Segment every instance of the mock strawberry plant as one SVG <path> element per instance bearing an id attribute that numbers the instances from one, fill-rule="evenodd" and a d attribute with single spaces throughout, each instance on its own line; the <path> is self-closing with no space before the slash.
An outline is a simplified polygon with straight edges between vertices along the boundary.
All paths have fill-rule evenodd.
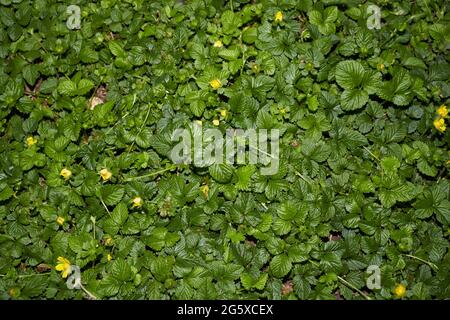
<path id="1" fill-rule="evenodd" d="M 90 1 L 0 0 L 0 255 L 0 299 L 444 299 L 450 298 L 450 192 L 449 188 L 450 18 L 449 3 L 444 0 L 411 1 L 233 0 Z M 174 162 L 170 155 L 176 143 L 171 136 L 178 129 L 188 129 L 194 139 L 209 128 L 224 134 L 238 130 L 279 130 L 277 171 L 267 175 L 261 172 L 262 163 Z M 261 149 L 254 150 L 244 141 L 243 148 L 249 152 L 269 153 Z"/>

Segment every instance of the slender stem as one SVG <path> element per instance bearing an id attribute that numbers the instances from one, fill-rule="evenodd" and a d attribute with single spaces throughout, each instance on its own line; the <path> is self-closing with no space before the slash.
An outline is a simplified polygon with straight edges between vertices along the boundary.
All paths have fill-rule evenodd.
<path id="1" fill-rule="evenodd" d="M 311 181 L 310 181 L 305 177 L 297 171 L 295 171 L 296 176 L 297 175 L 302 179 L 309 184 L 311 184 Z"/>
<path id="2" fill-rule="evenodd" d="M 109 132 L 113 129 L 114 129 L 115 126 L 126 117 L 131 113 L 129 112 L 128 112 L 123 116 L 122 117 L 122 118 L 117 121 L 106 133 L 106 135 L 110 133 Z"/>
<path id="3" fill-rule="evenodd" d="M 367 148 L 364 146 L 362 147 L 374 158 L 378 161 L 380 161 L 380 159 L 375 155 Z"/>
<path id="4" fill-rule="evenodd" d="M 111 214 L 109 210 L 101 197 L 99 198 L 102 204 L 108 213 L 109 214 Z"/>
<path id="5" fill-rule="evenodd" d="M 356 291 L 367 300 L 372 300 L 372 299 L 360 290 L 341 277 L 339 276 L 337 276 L 338 280 L 340 280 L 343 284 Z"/>
<path id="6" fill-rule="evenodd" d="M 426 260 L 420 258 L 413 255 L 408 254 L 404 254 L 405 256 L 415 259 L 424 263 L 428 265 L 433 269 L 436 271 L 440 270 L 439 269 L 438 266 L 433 263 Z"/>
<path id="7" fill-rule="evenodd" d="M 249 149 L 250 148 L 257 151 L 262 153 L 263 154 L 273 159 L 275 159 L 275 155 L 274 157 L 273 155 L 266 152 L 258 148 L 251 145 L 249 145 Z"/>
<path id="8" fill-rule="evenodd" d="M 176 165 L 174 165 L 167 168 L 154 172 L 152 172 L 148 174 L 140 176 L 135 177 L 131 177 L 124 180 L 126 181 L 131 181 L 148 177 L 160 174 L 161 173 L 171 170 L 176 168 Z"/>
<path id="9" fill-rule="evenodd" d="M 81 284 L 80 285 L 81 289 L 93 300 L 98 300 L 98 298 L 90 292 Z"/>
<path id="10" fill-rule="evenodd" d="M 44 273 L 39 273 L 31 274 L 21 275 L 17 275 L 18 278 L 24 278 L 33 276 L 37 276 L 50 275 L 51 273 L 52 272 L 48 272 Z M 8 275 L 5 274 L 0 274 L 0 277 L 4 277 Z"/>
<path id="11" fill-rule="evenodd" d="M 362 296 L 367 300 L 372 300 L 372 298 L 368 296 L 363 292 L 354 286 L 343 278 L 339 276 L 337 276 L 337 279 L 343 283 L 345 285 L 350 288 L 354 290 Z M 319 267 L 319 264 L 311 260 L 307 260 L 314 265 L 314 266 Z"/>
<path id="12" fill-rule="evenodd" d="M 148 107 L 148 110 L 145 118 L 144 121 L 141 126 L 137 134 L 136 133 L 136 138 L 142 132 L 143 128 L 144 128 L 149 116 L 151 109 L 151 107 Z M 132 149 L 134 145 L 136 140 L 134 140 L 127 152 L 127 156 Z M 134 102 L 133 100 L 133 106 L 134 104 L 135 100 Z"/>

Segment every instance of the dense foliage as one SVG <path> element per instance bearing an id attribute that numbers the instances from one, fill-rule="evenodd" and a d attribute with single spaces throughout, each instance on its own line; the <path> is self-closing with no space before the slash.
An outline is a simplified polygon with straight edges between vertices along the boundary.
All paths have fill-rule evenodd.
<path id="1" fill-rule="evenodd" d="M 446 127 L 450 88 L 450 17 L 447 0 L 398 1 L 326 0 L 248 1 L 195 0 L 185 1 L 104 0 L 100 1 L 0 0 L 0 201 L 0 299 L 82 299 L 87 297 L 129 299 L 343 299 L 450 298 L 450 271 L 449 133 Z M 197 119 L 204 127 L 280 129 L 280 172 L 271 176 L 262 176 L 256 164 L 207 166 L 175 165 L 168 156 L 173 144 L 169 136 L 174 129 L 187 127 Z M 82 290 L 70 290 L 65 284 L 72 264 L 81 268 Z M 381 288 L 369 289 L 366 283 L 370 264 L 381 267 Z M 81 7 L 80 29 L 67 28 L 69 4 Z M 381 28 L 367 28 L 371 3 L 381 8 Z"/>

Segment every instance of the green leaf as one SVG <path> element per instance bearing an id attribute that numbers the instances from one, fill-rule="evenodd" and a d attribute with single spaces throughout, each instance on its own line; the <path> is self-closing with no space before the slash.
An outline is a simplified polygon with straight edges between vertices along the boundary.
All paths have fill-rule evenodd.
<path id="1" fill-rule="evenodd" d="M 122 47 L 119 43 L 118 41 L 112 41 L 108 43 L 108 46 L 112 54 L 117 57 L 125 57 L 125 52 Z"/>
<path id="2" fill-rule="evenodd" d="M 358 109 L 362 107 L 367 103 L 369 98 L 367 92 L 363 90 L 353 89 L 349 90 L 344 90 L 344 91 L 341 96 L 342 109 L 347 111 L 354 110 Z"/>
<path id="3" fill-rule="evenodd" d="M 129 263 L 122 259 L 117 259 L 112 262 L 111 269 L 111 275 L 118 280 L 123 282 L 124 281 L 130 281 L 132 278 L 133 274 Z"/>
<path id="4" fill-rule="evenodd" d="M 38 66 L 34 65 L 26 65 L 22 71 L 23 75 L 24 78 L 29 85 L 34 85 L 37 79 L 39 78 L 40 74 L 38 70 Z"/>
<path id="5" fill-rule="evenodd" d="M 290 271 L 292 267 L 292 264 L 289 258 L 286 254 L 282 254 L 274 256 L 270 263 L 270 271 L 273 276 L 280 278 L 286 276 Z"/>
<path id="6" fill-rule="evenodd" d="M 84 95 L 90 91 L 94 86 L 94 83 L 91 81 L 86 79 L 82 79 L 78 82 L 77 86 L 77 90 L 76 91 L 77 95 Z"/>
<path id="7" fill-rule="evenodd" d="M 237 169 L 235 172 L 237 178 L 236 187 L 239 190 L 248 190 L 250 189 L 251 181 L 252 176 L 255 171 L 255 169 L 253 165 L 246 165 L 248 166 L 243 166 Z"/>
<path id="8" fill-rule="evenodd" d="M 224 164 L 214 164 L 208 168 L 208 170 L 210 174 L 213 179 L 220 183 L 228 183 L 231 179 L 233 175 L 233 172 L 234 168 L 230 165 Z"/>
<path id="9" fill-rule="evenodd" d="M 120 202 L 124 194 L 125 190 L 122 188 L 118 186 L 110 185 L 104 185 L 101 190 L 101 197 L 103 201 L 104 201 L 106 205 L 111 206 L 115 205 Z"/>
<path id="10" fill-rule="evenodd" d="M 125 203 L 119 203 L 108 217 L 105 222 L 104 225 L 105 230 L 112 235 L 113 235 L 117 234 L 125 223 L 128 218 L 128 209 Z"/>
<path id="11" fill-rule="evenodd" d="M 76 83 L 70 80 L 63 80 L 59 82 L 58 87 L 58 92 L 63 95 L 70 96 L 75 96 L 77 93 L 77 88 Z"/>
<path id="12" fill-rule="evenodd" d="M 343 61 L 337 64 L 335 74 L 336 80 L 339 85 L 343 88 L 349 90 L 357 88 L 362 84 L 365 74 L 365 70 L 361 63 L 354 61 L 351 60 L 347 61 Z"/>

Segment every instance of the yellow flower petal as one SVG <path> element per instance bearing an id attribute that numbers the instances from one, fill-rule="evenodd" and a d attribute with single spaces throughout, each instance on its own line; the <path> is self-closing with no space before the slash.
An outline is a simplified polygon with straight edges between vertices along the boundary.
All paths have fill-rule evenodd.
<path id="1" fill-rule="evenodd" d="M 72 173 L 71 171 L 65 168 L 63 168 L 60 173 L 61 176 L 64 177 L 65 180 L 67 180 L 71 177 Z"/>
<path id="2" fill-rule="evenodd" d="M 112 175 L 112 174 L 109 170 L 105 168 L 100 171 L 100 175 L 104 182 L 105 181 L 106 181 L 110 179 Z"/>
<path id="3" fill-rule="evenodd" d="M 64 264 L 57 264 L 55 268 L 57 271 L 63 271 L 64 269 Z"/>
<path id="4" fill-rule="evenodd" d="M 132 201 L 133 205 L 132 203 L 132 207 L 140 207 L 142 206 L 142 202 L 143 202 L 141 197 L 135 197 Z"/>
<path id="5" fill-rule="evenodd" d="M 283 19 L 283 13 L 281 11 L 277 11 L 279 12 L 276 12 L 275 17 L 275 22 L 281 22 Z"/>
<path id="6" fill-rule="evenodd" d="M 62 224 L 66 221 L 65 220 L 63 217 L 59 216 L 58 216 L 56 220 L 56 222 L 60 225 L 64 225 Z"/>
<path id="7" fill-rule="evenodd" d="M 437 110 L 437 112 L 441 118 L 446 118 L 448 115 L 448 111 L 447 106 L 443 105 L 441 105 Z"/>
<path id="8" fill-rule="evenodd" d="M 62 277 L 64 278 L 68 278 L 67 277 L 71 270 L 71 269 L 70 265 L 69 268 L 65 269 L 62 273 Z"/>
<path id="9" fill-rule="evenodd" d="M 70 264 L 70 261 L 67 259 L 63 257 L 59 256 L 57 259 L 57 261 L 61 263 Z"/>
<path id="10" fill-rule="evenodd" d="M 209 191 L 209 187 L 208 185 L 204 185 L 200 187 L 200 190 L 205 198 L 209 197 L 208 196 Z"/>
<path id="11" fill-rule="evenodd" d="M 108 246 L 112 245 L 113 241 L 113 239 L 109 236 L 107 236 L 104 241 L 105 245 Z"/>
<path id="12" fill-rule="evenodd" d="M 446 126 L 445 121 L 443 118 L 436 118 L 433 123 L 435 127 L 438 131 L 442 133 L 446 130 Z"/>
<path id="13" fill-rule="evenodd" d="M 393 291 L 395 296 L 398 298 L 401 298 L 405 296 L 406 292 L 406 288 L 405 286 L 401 284 L 397 284 Z"/>
<path id="14" fill-rule="evenodd" d="M 31 146 L 37 143 L 37 139 L 31 136 L 29 136 L 26 140 L 27 145 L 30 146 Z"/>
<path id="15" fill-rule="evenodd" d="M 209 82 L 209 83 L 212 88 L 216 90 L 222 86 L 222 84 L 220 80 L 218 79 L 214 79 Z"/>
<path id="16" fill-rule="evenodd" d="M 71 271 L 71 267 L 70 262 L 69 260 L 61 256 L 57 258 L 58 263 L 55 268 L 57 271 L 61 271 L 62 273 L 62 277 L 65 278 L 69 275 Z"/>

